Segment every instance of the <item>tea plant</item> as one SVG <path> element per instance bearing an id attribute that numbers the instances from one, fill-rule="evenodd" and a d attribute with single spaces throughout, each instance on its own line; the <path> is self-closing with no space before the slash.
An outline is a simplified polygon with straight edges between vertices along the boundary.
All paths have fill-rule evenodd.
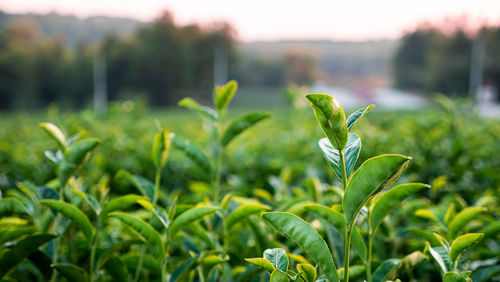
<path id="1" fill-rule="evenodd" d="M 319 140 L 319 147 L 328 164 L 317 153 L 315 122 L 302 107 L 290 107 L 259 126 L 266 134 L 253 130 L 234 141 L 240 134 L 270 116 L 261 112 L 248 114 L 231 121 L 228 106 L 237 89 L 236 81 L 214 89 L 212 109 L 187 98 L 179 103 L 202 115 L 203 127 L 187 112 L 169 112 L 162 116 L 132 111 L 120 112 L 121 106 L 113 107 L 108 118 L 95 117 L 88 111 L 75 114 L 50 114 L 48 118 L 67 130 L 61 130 L 52 123 L 43 123 L 35 130 L 39 117 L 24 117 L 22 128 L 0 119 L 0 264 L 0 279 L 11 281 L 291 281 L 363 281 L 435 281 L 495 281 L 499 272 L 499 214 L 497 165 L 498 123 L 467 115 L 449 100 L 440 101 L 447 109 L 429 109 L 421 113 L 371 113 L 370 122 L 356 123 L 372 106 L 366 107 L 347 117 L 342 108 L 331 96 L 311 93 L 308 98 L 326 137 Z M 387 151 L 403 152 L 416 158 L 400 183 L 425 179 L 432 183 L 432 188 L 421 183 L 393 184 L 411 158 L 400 155 L 370 156 Z M 288 93 L 296 105 L 303 89 L 290 87 Z M 363 151 L 358 133 L 363 136 Z M 160 124 L 177 134 L 164 130 Z M 151 124 L 157 119 L 157 129 Z M 100 140 L 84 136 L 98 136 Z"/>
<path id="2" fill-rule="evenodd" d="M 373 237 L 385 216 L 407 197 L 428 186 L 416 183 L 397 186 L 390 190 L 386 190 L 399 176 L 411 158 L 400 155 L 381 155 L 367 160 L 353 173 L 353 169 L 358 157 L 361 146 L 360 138 L 355 134 L 349 132 L 359 118 L 371 109 L 373 105 L 357 111 L 346 119 L 342 106 L 331 96 L 324 94 L 308 94 L 307 98 L 311 103 L 316 117 L 326 137 L 318 142 L 325 157 L 337 176 L 341 179 L 343 186 L 342 206 L 328 207 L 316 204 L 305 207 L 315 212 L 343 233 L 343 239 L 345 248 L 343 269 L 337 269 L 330 251 L 326 243 L 312 226 L 292 213 L 274 212 L 263 213 L 262 217 L 280 233 L 300 246 L 318 266 L 322 274 L 326 276 L 330 281 L 339 281 L 337 270 L 343 273 L 343 281 L 349 281 L 350 272 L 350 253 L 352 241 L 366 265 L 367 281 L 372 281 L 372 278 L 383 278 L 392 268 L 383 264 L 372 276 L 371 270 L 372 250 Z M 368 225 L 368 233 L 369 241 L 368 252 L 356 224 L 360 213 L 365 206 Z"/>

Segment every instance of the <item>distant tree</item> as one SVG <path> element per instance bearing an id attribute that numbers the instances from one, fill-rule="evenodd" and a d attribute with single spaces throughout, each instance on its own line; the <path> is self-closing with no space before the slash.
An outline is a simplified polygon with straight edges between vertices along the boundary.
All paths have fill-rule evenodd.
<path id="1" fill-rule="evenodd" d="M 430 60 L 429 56 L 433 47 L 433 43 L 435 42 L 437 35 L 434 30 L 417 30 L 417 31 L 404 35 L 401 40 L 401 44 L 395 54 L 394 61 L 394 70 L 395 86 L 404 89 L 421 89 L 426 88 L 427 80 L 428 80 L 427 69 Z"/>

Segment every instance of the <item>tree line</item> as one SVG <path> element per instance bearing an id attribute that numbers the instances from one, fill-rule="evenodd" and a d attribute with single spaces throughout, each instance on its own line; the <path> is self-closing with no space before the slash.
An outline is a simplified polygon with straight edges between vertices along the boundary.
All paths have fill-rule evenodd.
<path id="1" fill-rule="evenodd" d="M 403 35 L 400 45 L 396 51 L 393 62 L 393 74 L 395 87 L 404 89 L 417 90 L 427 93 L 440 92 L 453 96 L 467 96 L 476 90 L 470 87 L 470 75 L 473 53 L 479 54 L 475 60 L 484 62 L 480 64 L 483 74 L 482 79 L 479 83 L 492 85 L 498 88 L 500 84 L 500 27 L 484 27 L 475 32 L 469 32 L 465 27 L 458 27 L 451 31 L 431 26 L 425 26 Z M 477 49 L 473 51 L 475 44 Z"/>
<path id="2" fill-rule="evenodd" d="M 105 82 L 109 100 L 115 100 L 140 97 L 153 106 L 174 105 L 182 97 L 189 96 L 207 100 L 214 85 L 214 55 L 216 51 L 222 52 L 223 62 L 228 70 L 227 79 L 238 79 L 241 85 L 267 85 L 282 86 L 289 82 L 308 84 L 313 81 L 316 70 L 315 61 L 306 55 L 293 53 L 271 59 L 264 58 L 245 59 L 238 50 L 235 31 L 228 23 L 217 23 L 207 26 L 193 24 L 181 26 L 176 24 L 171 14 L 165 11 L 161 16 L 149 23 L 140 25 L 131 35 L 126 36 L 110 33 L 98 42 L 68 43 L 62 36 L 48 36 L 41 31 L 37 22 L 27 17 L 16 18 L 9 21 L 0 31 L 0 109 L 21 109 L 42 108 L 54 103 L 64 108 L 83 108 L 93 101 L 94 63 L 98 60 L 105 63 Z"/>

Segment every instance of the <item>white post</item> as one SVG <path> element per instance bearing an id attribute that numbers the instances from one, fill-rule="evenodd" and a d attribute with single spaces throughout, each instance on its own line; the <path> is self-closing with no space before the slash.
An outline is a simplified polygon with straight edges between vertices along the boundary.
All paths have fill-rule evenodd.
<path id="1" fill-rule="evenodd" d="M 101 114 L 107 112 L 107 83 L 106 68 L 105 57 L 98 52 L 95 52 L 93 59 L 93 75 L 94 107 L 94 112 Z"/>
<path id="2" fill-rule="evenodd" d="M 485 46 L 484 41 L 481 36 L 481 31 L 479 31 L 473 41 L 470 67 L 469 80 L 469 93 L 473 98 L 477 100 L 478 91 L 483 82 L 484 56 L 485 58 Z"/>
<path id="3" fill-rule="evenodd" d="M 214 82 L 214 86 L 221 85 L 225 84 L 227 82 L 228 78 L 228 62 L 226 48 L 220 43 L 216 43 L 214 49 L 213 75 Z"/>

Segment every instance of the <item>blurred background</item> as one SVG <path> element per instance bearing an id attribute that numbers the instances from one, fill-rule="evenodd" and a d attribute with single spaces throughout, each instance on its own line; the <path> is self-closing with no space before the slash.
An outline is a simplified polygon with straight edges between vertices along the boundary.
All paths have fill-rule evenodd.
<path id="1" fill-rule="evenodd" d="M 498 114 L 498 88 L 500 84 L 500 2 L 492 0 L 462 1 L 419 1 L 418 5 L 386 0 L 373 3 L 366 1 L 339 2 L 335 1 L 255 1 L 249 3 L 221 0 L 204 2 L 184 0 L 161 1 L 151 0 L 136 1 L 4 0 L 0 4 L 0 111 L 42 109 L 50 105 L 69 110 L 87 108 L 105 112 L 110 102 L 131 100 L 157 107 L 174 106 L 185 95 L 210 103 L 212 87 L 234 78 L 241 84 L 234 106 L 274 108 L 286 105 L 282 89 L 292 84 L 307 87 L 310 91 L 332 93 L 348 108 L 371 103 L 390 108 L 425 108 L 436 91 L 454 97 L 467 97 L 481 104 L 488 114 Z"/>

